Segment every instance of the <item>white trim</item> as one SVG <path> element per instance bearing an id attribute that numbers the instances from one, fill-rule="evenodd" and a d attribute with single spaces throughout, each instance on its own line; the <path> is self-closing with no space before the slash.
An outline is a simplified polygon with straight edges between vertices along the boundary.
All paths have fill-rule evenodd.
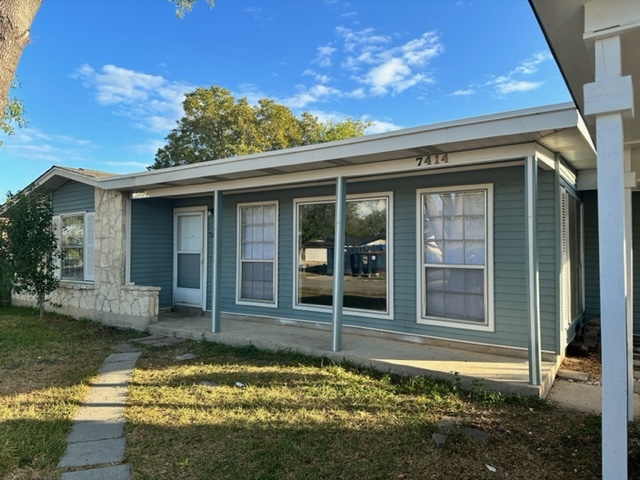
<path id="1" fill-rule="evenodd" d="M 576 185 L 577 179 L 577 175 L 575 171 L 569 166 L 566 163 L 562 158 L 559 163 L 560 167 L 560 174 L 561 178 L 571 185 Z"/>
<path id="2" fill-rule="evenodd" d="M 172 287 L 173 299 L 173 305 L 177 305 L 194 306 L 189 304 L 176 303 L 175 296 L 175 291 L 177 287 L 177 270 L 178 266 L 177 257 L 178 253 L 177 248 L 177 240 L 178 242 L 177 231 L 178 227 L 177 216 L 181 214 L 198 213 L 202 214 L 202 220 L 201 267 L 201 280 L 200 291 L 201 289 L 200 306 L 203 311 L 206 310 L 207 288 L 207 267 L 208 245 L 207 246 L 208 231 L 207 216 L 208 208 L 205 204 L 200 206 L 173 208 L 173 283 Z"/>
<path id="3" fill-rule="evenodd" d="M 417 167 L 416 155 L 393 160 L 316 169 L 292 173 L 285 173 L 277 175 L 269 175 L 191 185 L 160 188 L 147 191 L 136 196 L 143 198 L 207 194 L 215 190 L 225 191 L 250 189 L 309 182 L 316 184 L 323 181 L 333 184 L 336 177 L 344 176 L 351 180 L 356 177 L 361 177 L 399 173 L 408 173 L 414 176 L 453 172 L 455 168 L 465 168 L 472 170 L 479 165 L 500 162 L 520 161 L 529 156 L 535 154 L 537 144 L 531 143 L 449 153 L 447 164 Z"/>
<path id="4" fill-rule="evenodd" d="M 476 184 L 416 189 L 416 322 L 420 324 L 459 329 L 491 332 L 495 332 L 494 305 L 494 287 L 493 274 L 494 270 L 493 249 L 493 218 L 494 214 L 493 191 L 493 183 Z M 426 292 L 424 287 L 423 230 L 422 195 L 426 193 L 439 193 L 457 191 L 472 191 L 481 190 L 486 192 L 485 219 L 486 236 L 485 241 L 485 290 L 484 294 L 485 310 L 485 320 L 483 324 L 474 323 L 462 320 L 448 319 L 436 317 L 424 317 L 422 313 Z M 464 268 L 475 268 L 475 266 L 464 266 Z"/>
<path id="5" fill-rule="evenodd" d="M 236 206 L 236 284 L 235 303 L 238 305 L 257 306 L 271 308 L 278 308 L 278 302 L 279 292 L 278 287 L 279 257 L 278 253 L 279 243 L 279 200 L 270 200 L 266 201 L 237 203 Z M 274 258 L 271 260 L 252 260 L 250 261 L 264 263 L 273 262 L 273 301 L 245 299 L 241 298 L 241 271 L 242 255 L 241 234 L 242 227 L 241 220 L 241 209 L 244 207 L 262 206 L 275 206 L 274 245 Z"/>
<path id="6" fill-rule="evenodd" d="M 394 320 L 394 247 L 393 236 L 395 229 L 393 211 L 394 206 L 393 191 L 351 194 L 346 196 L 347 202 L 357 200 L 386 200 L 387 204 L 386 247 L 386 288 L 387 312 L 380 312 L 369 310 L 343 307 L 343 312 L 350 316 L 372 318 L 386 320 Z M 298 205 L 305 204 L 335 203 L 335 196 L 317 196 L 315 197 L 299 197 L 294 199 L 293 204 L 293 285 L 292 310 L 309 311 L 323 313 L 331 313 L 332 306 L 306 305 L 297 303 L 298 285 Z"/>

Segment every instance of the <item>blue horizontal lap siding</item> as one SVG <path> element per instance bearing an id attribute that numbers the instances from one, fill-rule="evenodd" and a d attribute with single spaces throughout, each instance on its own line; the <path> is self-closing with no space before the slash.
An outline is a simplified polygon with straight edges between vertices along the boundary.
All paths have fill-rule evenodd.
<path id="1" fill-rule="evenodd" d="M 95 198 L 94 187 L 89 185 L 74 181 L 68 181 L 52 192 L 52 205 L 53 215 L 84 212 L 93 212 L 95 209 Z"/>
<path id="2" fill-rule="evenodd" d="M 556 229 L 556 217 L 559 207 L 556 203 L 556 193 L 557 189 L 555 171 L 538 171 L 537 228 L 539 281 L 539 292 L 540 300 L 539 304 L 540 320 L 541 344 L 543 350 L 553 351 L 557 350 L 558 323 L 557 308 L 557 286 L 556 240 L 558 233 Z"/>
<path id="3" fill-rule="evenodd" d="M 524 169 L 520 167 L 451 174 L 419 175 L 397 179 L 347 184 L 347 194 L 393 192 L 394 218 L 394 290 L 395 301 L 393 320 L 378 319 L 345 315 L 344 325 L 362 326 L 453 339 L 526 348 L 528 331 L 524 191 Z M 482 183 L 494 183 L 494 277 L 495 333 L 418 324 L 416 308 L 416 272 L 418 259 L 416 248 L 416 190 L 421 188 L 444 187 Z M 293 309 L 294 248 L 293 243 L 294 199 L 336 194 L 333 185 L 313 188 L 278 190 L 246 194 L 225 194 L 224 199 L 222 231 L 222 311 L 326 322 L 331 322 L 331 311 L 319 312 Z M 236 304 L 237 222 L 237 203 L 272 201 L 279 201 L 278 290 L 278 309 Z M 554 240 L 555 216 L 551 213 L 538 216 L 540 248 L 546 250 L 540 257 L 540 274 L 545 284 L 541 288 L 542 344 L 544 349 L 553 350 L 555 346 L 556 326 L 555 244 Z M 540 203 L 547 206 L 553 201 L 553 177 L 540 174 Z"/>
<path id="4" fill-rule="evenodd" d="M 598 228 L 597 195 L 597 190 L 581 191 L 581 197 L 584 207 L 584 238 L 585 302 L 585 318 L 588 319 L 600 315 L 600 292 L 599 263 Z"/>
<path id="5" fill-rule="evenodd" d="M 131 218 L 131 281 L 139 285 L 160 287 L 159 302 L 159 308 L 168 308 L 173 306 L 173 200 L 165 199 L 132 199 Z"/>

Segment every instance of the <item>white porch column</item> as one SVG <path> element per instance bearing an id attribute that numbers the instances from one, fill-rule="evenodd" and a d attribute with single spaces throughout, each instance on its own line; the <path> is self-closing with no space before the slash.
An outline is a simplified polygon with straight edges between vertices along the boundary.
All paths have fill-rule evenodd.
<path id="1" fill-rule="evenodd" d="M 621 76 L 621 44 L 619 35 L 595 39 L 595 83 L 584 85 L 585 103 L 585 114 L 596 116 L 597 167 L 600 273 L 602 376 L 602 471 L 604 480 L 627 478 L 627 423 L 629 404 L 629 350 L 627 326 L 631 313 L 628 308 L 627 294 L 632 294 L 627 289 L 628 271 L 631 267 L 627 243 L 628 206 L 625 191 L 625 177 L 623 115 L 632 111 L 633 101 L 631 78 Z M 586 23 L 590 20 L 587 10 Z"/>
<path id="2" fill-rule="evenodd" d="M 342 328 L 343 306 L 344 278 L 344 256 L 345 234 L 346 194 L 346 179 L 342 176 L 337 178 L 336 183 L 334 242 L 333 288 L 333 301 L 332 322 L 333 326 L 332 337 L 332 348 L 335 353 L 342 349 Z"/>
<path id="3" fill-rule="evenodd" d="M 222 191 L 215 191 L 213 198 L 213 216 L 212 220 L 213 224 L 212 257 L 212 333 L 218 333 L 221 331 L 220 306 L 221 300 L 221 254 L 222 214 Z"/>
<path id="4" fill-rule="evenodd" d="M 525 159 L 525 191 L 526 225 L 527 273 L 527 296 L 529 327 L 528 344 L 529 384 L 536 386 L 540 385 L 542 380 L 541 369 L 541 348 L 539 306 L 539 276 L 537 246 L 537 160 L 535 156 L 530 156 Z"/>

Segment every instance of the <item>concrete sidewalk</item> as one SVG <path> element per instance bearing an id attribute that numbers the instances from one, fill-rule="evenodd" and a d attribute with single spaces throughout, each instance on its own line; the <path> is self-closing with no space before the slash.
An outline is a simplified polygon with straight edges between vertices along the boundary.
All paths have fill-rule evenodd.
<path id="1" fill-rule="evenodd" d="M 125 449 L 124 426 L 124 411 L 129 377 L 140 354 L 139 350 L 128 344 L 115 346 L 116 352 L 107 357 L 99 371 L 98 377 L 92 385 L 89 393 L 76 414 L 72 428 L 67 440 L 67 450 L 57 467 L 71 470 L 61 475 L 61 480 L 127 480 L 130 476 L 129 466 L 121 464 Z"/>
<path id="2" fill-rule="evenodd" d="M 556 361 L 542 361 L 542 386 L 529 385 L 528 362 L 525 351 L 520 351 L 521 357 L 501 355 L 493 352 L 491 348 L 470 344 L 457 344 L 458 348 L 444 346 L 424 337 L 345 327 L 342 336 L 343 349 L 336 353 L 331 350 L 332 334 L 327 325 L 308 322 L 297 322 L 280 319 L 255 318 L 247 316 L 223 314 L 221 333 L 211 333 L 211 318 L 207 316 L 188 316 L 173 312 L 161 315 L 159 323 L 148 326 L 152 334 L 173 336 L 197 340 L 205 340 L 233 345 L 251 345 L 268 350 L 290 350 L 313 356 L 326 357 L 338 362 L 347 360 L 360 365 L 373 367 L 381 371 L 411 375 L 425 375 L 434 378 L 460 381 L 464 387 L 470 388 L 479 383 L 489 390 L 520 394 L 545 396 L 551 387 L 558 366 Z"/>

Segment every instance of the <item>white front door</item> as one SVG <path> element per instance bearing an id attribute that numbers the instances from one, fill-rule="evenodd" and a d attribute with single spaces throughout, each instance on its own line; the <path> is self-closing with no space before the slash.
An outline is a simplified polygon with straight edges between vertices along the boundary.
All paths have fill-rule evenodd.
<path id="1" fill-rule="evenodd" d="M 174 215 L 174 304 L 205 309 L 205 284 L 206 258 L 205 254 L 206 236 L 206 206 L 192 209 L 175 209 Z"/>

